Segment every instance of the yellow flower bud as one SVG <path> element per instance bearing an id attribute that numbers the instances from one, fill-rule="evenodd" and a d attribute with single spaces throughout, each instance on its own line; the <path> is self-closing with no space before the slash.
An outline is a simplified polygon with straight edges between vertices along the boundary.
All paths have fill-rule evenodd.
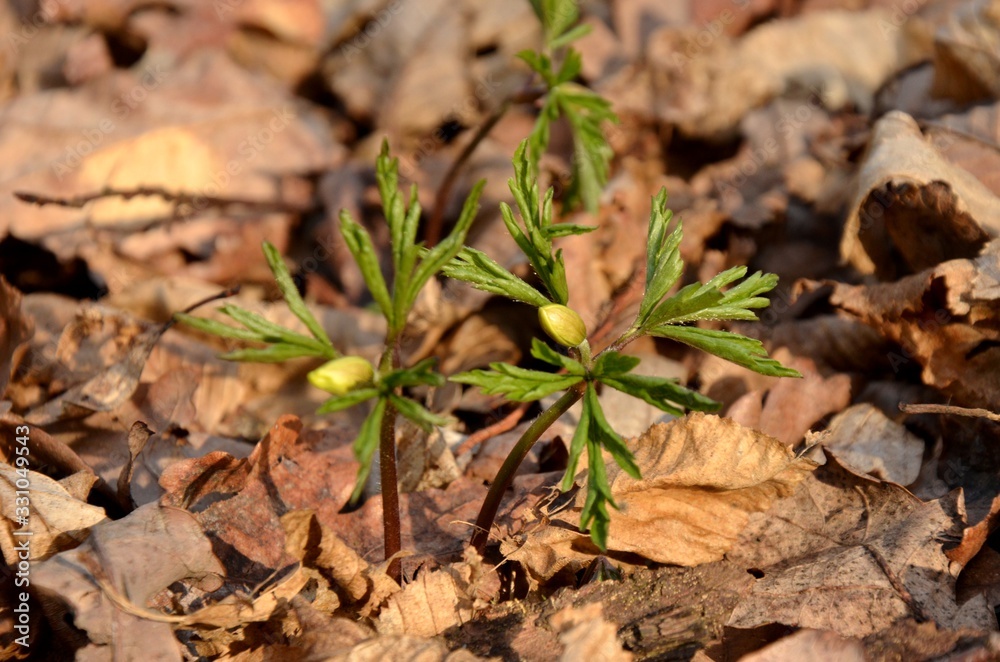
<path id="1" fill-rule="evenodd" d="M 579 345 L 586 339 L 587 335 L 585 324 L 579 315 L 567 306 L 556 304 L 551 304 L 539 308 L 538 312 L 541 325 L 548 335 L 560 344 L 569 347 L 575 347 Z"/>
<path id="2" fill-rule="evenodd" d="M 308 373 L 307 378 L 316 387 L 335 395 L 343 395 L 356 388 L 370 383 L 375 375 L 372 365 L 366 360 L 357 356 L 346 356 L 328 362 L 316 369 Z"/>

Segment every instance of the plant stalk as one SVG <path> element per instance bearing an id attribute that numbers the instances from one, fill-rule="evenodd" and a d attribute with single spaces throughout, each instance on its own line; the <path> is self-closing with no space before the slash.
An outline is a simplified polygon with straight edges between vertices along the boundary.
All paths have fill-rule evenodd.
<path id="1" fill-rule="evenodd" d="M 395 441 L 395 428 L 396 410 L 391 404 L 387 403 L 380 429 L 380 473 L 384 530 L 384 553 L 386 560 L 401 551 L 401 527 Z M 401 571 L 400 558 L 392 561 L 387 570 L 387 574 L 398 583 L 401 583 Z"/>
<path id="2" fill-rule="evenodd" d="M 380 428 L 379 458 L 380 462 L 380 478 L 383 512 L 384 546 L 384 556 L 386 560 L 401 551 L 401 520 L 399 499 L 395 433 L 397 412 L 391 402 L 387 402 Z M 386 348 L 380 362 L 380 372 L 385 373 L 399 366 L 399 342 L 400 330 L 390 328 Z M 390 563 L 386 572 L 392 579 L 401 584 L 401 564 L 398 558 Z"/>
<path id="3" fill-rule="evenodd" d="M 529 426 L 505 460 L 490 488 L 477 518 L 470 543 L 481 555 L 485 547 L 501 502 L 506 492 L 511 485 L 517 470 L 525 457 L 544 431 L 548 429 L 552 424 L 574 404 L 582 398 L 586 387 L 586 382 L 580 382 L 569 389 L 551 406 L 547 409 Z"/>

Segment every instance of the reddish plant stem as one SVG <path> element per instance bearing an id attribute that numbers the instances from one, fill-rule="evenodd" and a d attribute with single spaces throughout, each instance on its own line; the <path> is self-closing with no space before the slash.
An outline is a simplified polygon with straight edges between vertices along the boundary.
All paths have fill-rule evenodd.
<path id="1" fill-rule="evenodd" d="M 522 418 L 528 407 L 529 403 L 522 403 L 503 418 L 495 423 L 481 429 L 468 436 L 466 440 L 455 450 L 454 454 L 458 456 L 473 449 L 476 445 L 480 444 L 490 439 L 495 436 L 508 431 L 514 428 Z"/>
<path id="2" fill-rule="evenodd" d="M 380 433 L 380 472 L 384 530 L 384 555 L 387 560 L 401 550 L 401 528 L 395 441 L 395 426 L 396 410 L 391 404 L 387 404 L 381 424 Z M 400 559 L 396 558 L 388 565 L 387 574 L 398 583 L 401 583 L 401 568 Z"/>
<path id="3" fill-rule="evenodd" d="M 449 168 L 436 194 L 432 214 L 426 226 L 425 239 L 425 244 L 429 249 L 436 245 L 442 236 L 444 213 L 453 188 L 462 167 L 469 159 L 479 145 L 502 118 L 514 103 L 532 103 L 543 96 L 547 90 L 541 89 L 529 89 L 508 97 L 491 113 L 484 123 L 480 125 L 472 139 L 465 147 Z"/>
<path id="4" fill-rule="evenodd" d="M 544 431 L 548 429 L 554 422 L 582 397 L 586 386 L 586 382 L 580 382 L 569 389 L 551 406 L 547 409 L 528 427 L 502 465 L 489 489 L 478 516 L 470 543 L 478 552 L 482 553 L 488 540 L 495 518 L 504 495 L 511 485 L 517 470 L 525 457 Z"/>

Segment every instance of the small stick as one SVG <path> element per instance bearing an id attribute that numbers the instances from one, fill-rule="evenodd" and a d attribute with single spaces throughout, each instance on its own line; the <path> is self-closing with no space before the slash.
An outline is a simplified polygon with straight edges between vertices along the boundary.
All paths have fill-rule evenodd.
<path id="1" fill-rule="evenodd" d="M 530 405 L 530 403 L 522 403 L 500 420 L 475 432 L 467 437 L 455 451 L 454 455 L 458 456 L 472 450 L 475 446 L 512 429 L 517 425 Z"/>
<path id="2" fill-rule="evenodd" d="M 977 408 L 967 408 L 949 405 L 927 404 L 909 404 L 901 403 L 898 408 L 905 413 L 920 414 L 948 414 L 969 417 L 985 418 L 994 422 L 1000 423 L 1000 414 L 995 413 L 985 409 Z"/>

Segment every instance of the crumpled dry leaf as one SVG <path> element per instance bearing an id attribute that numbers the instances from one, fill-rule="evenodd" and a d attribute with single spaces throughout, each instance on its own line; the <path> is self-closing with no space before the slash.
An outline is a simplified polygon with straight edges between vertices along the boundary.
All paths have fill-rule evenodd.
<path id="1" fill-rule="evenodd" d="M 380 635 L 408 635 L 430 637 L 471 619 L 475 610 L 483 610 L 499 592 L 500 582 L 495 569 L 484 563 L 478 553 L 471 547 L 466 549 L 463 562 L 450 564 L 429 572 L 421 572 L 415 580 L 405 585 L 402 590 L 390 596 L 379 616 L 377 627 Z"/>
<path id="2" fill-rule="evenodd" d="M 792 356 L 787 350 L 780 349 L 772 355 L 783 364 L 797 370 L 803 375 L 803 379 L 780 379 L 768 390 L 766 402 L 763 401 L 764 392 L 753 391 L 740 398 L 727 412 L 727 416 L 744 426 L 756 429 L 783 442 L 790 447 L 794 447 L 815 424 L 829 414 L 840 411 L 849 404 L 851 393 L 851 378 L 845 374 L 837 374 L 825 377 L 818 372 L 815 365 L 810 359 Z"/>
<path id="3" fill-rule="evenodd" d="M 900 349 L 889 354 L 890 367 L 897 372 L 913 360 L 922 366 L 922 381 L 953 396 L 956 404 L 1000 411 L 1000 394 L 996 379 L 1000 350 L 996 345 L 1000 337 L 995 325 L 997 304 L 1000 299 L 1000 244 L 993 242 L 981 256 L 973 260 L 953 260 L 895 282 L 868 286 L 834 283 L 830 302 L 876 329 L 885 337 L 900 345 Z"/>
<path id="4" fill-rule="evenodd" d="M 138 659 L 181 660 L 180 648 L 169 624 L 171 617 L 164 614 L 162 620 L 150 620 L 134 612 L 144 612 L 150 599 L 175 582 L 187 579 L 201 580 L 221 575 L 223 569 L 201 529 L 191 515 L 178 509 L 150 505 L 138 509 L 122 520 L 106 522 L 92 530 L 90 539 L 81 546 L 35 566 L 31 578 L 32 584 L 44 598 L 41 602 L 55 633 L 64 631 L 66 622 L 70 622 L 90 640 L 89 653 L 103 659 Z"/>
<path id="5" fill-rule="evenodd" d="M 945 627 L 996 630 L 996 620 L 981 596 L 958 606 L 953 588 L 960 566 L 949 559 L 943 549 L 945 541 L 960 537 L 964 528 L 964 503 L 960 492 L 924 504 L 901 487 L 853 474 L 831 456 L 826 465 L 806 480 L 792 498 L 779 501 L 766 513 L 755 515 L 730 554 L 730 559 L 763 575 L 730 616 L 729 627 L 748 629 L 771 623 L 834 631 L 845 636 L 865 636 L 889 627 L 895 620 L 909 616 L 932 620 Z"/>
<path id="6" fill-rule="evenodd" d="M 873 95 L 885 80 L 908 64 L 913 55 L 907 53 L 904 34 L 898 30 L 885 35 L 879 21 L 891 21 L 890 11 L 877 8 L 864 11 L 818 11 L 787 20 L 766 22 L 734 42 L 721 35 L 705 41 L 706 30 L 663 28 L 651 37 L 648 45 L 658 99 L 655 105 L 660 119 L 676 125 L 687 135 L 718 139 L 731 135 L 739 121 L 748 111 L 789 90 L 817 90 L 830 110 L 850 106 L 870 108 Z"/>
<path id="7" fill-rule="evenodd" d="M 398 137 L 429 132 L 450 117 L 461 117 L 471 99 L 473 109 L 477 103 L 465 64 L 466 50 L 465 17 L 450 4 L 441 0 L 417 3 L 394 3 L 384 9 L 377 30 L 362 32 L 334 51 L 323 65 L 330 87 L 342 99 L 350 115 L 363 118 L 374 116 L 374 124 Z"/>
<path id="8" fill-rule="evenodd" d="M 75 546 L 87 537 L 91 528 L 107 520 L 104 509 L 87 504 L 78 494 L 73 494 L 62 484 L 43 474 L 30 470 L 18 469 L 3 462 L 0 466 L 0 512 L 4 518 L 0 524 L 0 548 L 8 565 L 14 567 L 18 563 L 20 546 L 28 539 L 32 561 L 41 561 L 57 553 Z M 30 538 L 15 535 L 21 529 L 32 531 Z M 71 487 L 79 481 L 79 477 L 66 480 Z M 23 497 L 26 489 L 29 493 L 27 503 Z M 85 480 L 93 480 L 92 474 Z M 21 516 L 27 520 L 21 524 Z"/>
<path id="9" fill-rule="evenodd" d="M 1000 199 L 970 173 L 944 159 L 926 139 L 914 119 L 898 110 L 887 114 L 876 123 L 870 146 L 857 177 L 857 183 L 841 245 L 841 256 L 865 274 L 874 272 L 884 278 L 929 268 L 947 260 L 974 257 L 990 239 L 1000 234 Z"/>
<path id="10" fill-rule="evenodd" d="M 570 606 L 565 607 L 551 617 L 550 623 L 559 634 L 559 639 L 564 647 L 560 660 L 564 662 L 574 662 L 580 660 L 605 660 L 609 662 L 629 662 L 635 658 L 631 653 L 624 651 L 617 635 L 617 626 L 604 618 L 601 603 L 595 602 L 579 607 Z"/>
<path id="11" fill-rule="evenodd" d="M 740 662 L 789 662 L 793 660 L 836 660 L 840 662 L 866 662 L 865 652 L 861 642 L 855 639 L 847 639 L 834 632 L 805 629 L 783 638 L 759 650 L 740 658 Z"/>
<path id="12" fill-rule="evenodd" d="M 127 200 L 112 195 L 78 207 L 28 205 L 9 195 L 15 191 L 69 197 L 95 194 L 107 188 L 130 190 L 148 187 L 176 194 L 237 198 L 252 203 L 290 203 L 288 182 L 281 176 L 333 167 L 340 158 L 320 118 L 292 98 L 288 91 L 268 79 L 251 74 L 217 53 L 182 59 L 175 70 L 155 61 L 142 69 L 119 71 L 74 89 L 60 88 L 14 99 L 0 111 L 5 125 L 20 127 L 0 140 L 4 195 L 0 196 L 1 229 L 25 240 L 37 240 L 63 258 L 94 249 L 91 235 L 72 231 L 92 226 L 125 230 L 173 217 L 176 205 L 160 196 L 140 196 Z M 166 249 L 186 240 L 181 233 L 174 233 Z M 229 100 L 227 104 L 206 103 L 205 95 Z M 33 155 L 26 163 L 23 153 Z"/>
<path id="13" fill-rule="evenodd" d="M 12 365 L 21 345 L 32 337 L 33 325 L 29 318 L 24 315 L 21 308 L 22 295 L 7 282 L 5 278 L 0 277 L 0 398 L 3 396 L 10 378 Z"/>
<path id="14" fill-rule="evenodd" d="M 848 465 L 858 472 L 870 474 L 880 479 L 906 486 L 914 482 L 919 476 L 923 458 L 924 442 L 901 425 L 890 419 L 878 408 L 870 404 L 862 403 L 847 408 L 833 418 L 828 427 L 828 434 L 821 437 L 822 446 L 831 450 Z"/>
<path id="15" fill-rule="evenodd" d="M 641 480 L 630 479 L 613 461 L 608 463 L 608 478 L 618 510 L 609 508 L 611 519 L 608 537 L 608 551 L 636 554 L 657 562 L 692 566 L 719 559 L 732 547 L 752 512 L 767 510 L 775 499 L 792 493 L 796 485 L 816 466 L 812 461 L 794 456 L 782 442 L 723 418 L 696 413 L 670 423 L 655 425 L 631 444 L 643 476 Z M 586 492 L 581 488 L 571 509 L 552 517 L 565 525 L 545 527 L 527 536 L 523 544 L 516 547 L 509 541 L 501 548 L 509 558 L 525 564 L 537 576 L 547 579 L 567 566 L 579 567 L 595 555 L 589 537 L 576 531 Z"/>
<path id="16" fill-rule="evenodd" d="M 935 76 L 932 90 L 935 95 L 947 96 L 966 103 L 988 98 L 1000 97 L 1000 4 L 994 0 L 980 0 L 958 6 L 948 17 L 947 22 L 938 29 L 935 35 Z"/>
<path id="17" fill-rule="evenodd" d="M 214 452 L 193 460 L 185 460 L 172 465 L 161 475 L 160 484 L 166 491 L 160 503 L 190 510 L 208 534 L 232 548 L 233 553 L 222 558 L 232 574 L 252 583 L 265 581 L 274 571 L 295 561 L 286 551 L 280 515 L 295 508 L 316 507 L 328 515 L 346 502 L 352 490 L 357 466 L 353 459 L 348 436 L 331 431 L 302 433 L 302 424 L 295 416 L 286 416 L 279 419 L 247 458 L 239 460 L 225 453 Z"/>

